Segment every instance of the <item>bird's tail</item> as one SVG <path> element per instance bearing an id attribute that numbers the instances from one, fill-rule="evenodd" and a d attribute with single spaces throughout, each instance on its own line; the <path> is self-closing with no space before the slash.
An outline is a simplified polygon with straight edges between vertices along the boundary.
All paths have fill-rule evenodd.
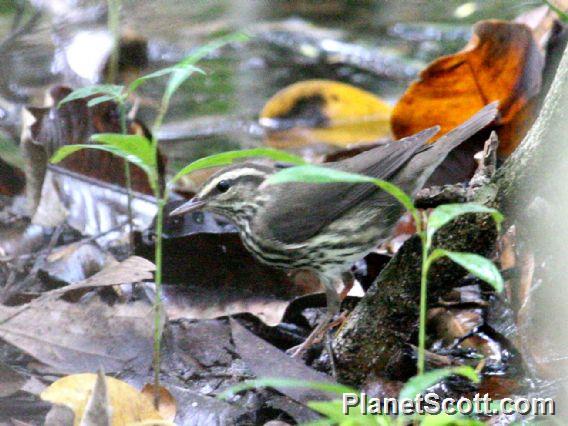
<path id="1" fill-rule="evenodd" d="M 413 195 L 422 188 L 428 179 L 453 149 L 487 126 L 497 117 L 498 111 L 498 101 L 487 105 L 469 119 L 440 138 L 432 144 L 428 145 L 411 159 L 399 175 L 395 183 L 404 188 L 410 188 Z M 420 174 L 416 175 L 418 170 L 420 170 Z"/>
<path id="2" fill-rule="evenodd" d="M 432 150 L 435 151 L 444 156 L 440 162 L 440 164 L 448 153 L 463 142 L 488 125 L 495 119 L 498 113 L 498 109 L 499 101 L 494 102 L 489 104 L 480 110 L 469 119 L 440 138 L 432 145 Z"/>

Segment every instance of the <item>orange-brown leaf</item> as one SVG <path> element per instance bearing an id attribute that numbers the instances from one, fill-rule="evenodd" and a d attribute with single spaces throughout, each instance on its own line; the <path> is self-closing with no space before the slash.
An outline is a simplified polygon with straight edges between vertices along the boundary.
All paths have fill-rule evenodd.
<path id="1" fill-rule="evenodd" d="M 398 138 L 407 136 L 434 125 L 440 125 L 442 129 L 438 137 L 462 123 L 485 105 L 496 100 L 500 102 L 499 110 L 501 114 L 498 124 L 504 128 L 512 123 L 520 111 L 526 111 L 527 105 L 539 92 L 541 87 L 544 58 L 535 41 L 530 29 L 522 24 L 493 20 L 479 22 L 475 27 L 473 37 L 463 50 L 455 54 L 440 58 L 429 65 L 421 74 L 419 79 L 411 85 L 395 107 L 391 120 L 391 124 L 394 135 Z M 501 140 L 500 153 L 505 154 L 511 152 L 519 141 L 513 129 L 508 129 L 506 140 Z"/>

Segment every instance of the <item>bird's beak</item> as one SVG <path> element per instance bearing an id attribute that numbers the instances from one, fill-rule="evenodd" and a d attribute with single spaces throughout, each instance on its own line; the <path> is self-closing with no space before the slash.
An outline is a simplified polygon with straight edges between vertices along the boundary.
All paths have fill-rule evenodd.
<path id="1" fill-rule="evenodd" d="M 207 203 L 196 196 L 171 212 L 168 216 L 174 216 L 183 214 L 197 210 L 203 207 Z"/>

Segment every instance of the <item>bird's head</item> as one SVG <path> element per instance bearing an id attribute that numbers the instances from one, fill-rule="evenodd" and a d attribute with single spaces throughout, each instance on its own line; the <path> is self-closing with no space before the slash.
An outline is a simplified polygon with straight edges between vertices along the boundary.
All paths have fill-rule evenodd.
<path id="1" fill-rule="evenodd" d="M 253 204 L 258 194 L 258 189 L 265 179 L 276 170 L 272 167 L 264 164 L 248 163 L 241 163 L 227 167 L 212 175 L 202 186 L 196 196 L 173 211 L 170 215 L 177 215 L 200 209 L 211 211 L 224 215 L 231 219 L 237 219 L 244 209 Z"/>

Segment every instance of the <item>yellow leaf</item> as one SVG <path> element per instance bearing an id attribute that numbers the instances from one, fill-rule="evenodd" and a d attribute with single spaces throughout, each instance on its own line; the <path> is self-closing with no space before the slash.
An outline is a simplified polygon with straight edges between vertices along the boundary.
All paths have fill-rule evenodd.
<path id="1" fill-rule="evenodd" d="M 390 135 L 390 118 L 392 107 L 371 93 L 344 83 L 325 80 L 310 80 L 293 84 L 276 93 L 266 104 L 260 114 L 260 122 L 267 130 L 267 144 L 283 148 L 302 146 L 306 144 L 322 142 L 339 146 L 345 146 L 361 143 L 370 143 Z"/>
<path id="2" fill-rule="evenodd" d="M 111 426 L 124 426 L 139 423 L 146 423 L 154 419 L 164 425 L 164 420 L 154 408 L 150 399 L 132 386 L 122 381 L 107 376 L 108 398 L 110 402 Z M 75 415 L 75 426 L 79 425 L 84 413 L 87 403 L 95 385 L 97 374 L 85 373 L 66 376 L 53 383 L 41 393 L 41 399 L 56 404 L 64 405 L 72 409 Z"/>

